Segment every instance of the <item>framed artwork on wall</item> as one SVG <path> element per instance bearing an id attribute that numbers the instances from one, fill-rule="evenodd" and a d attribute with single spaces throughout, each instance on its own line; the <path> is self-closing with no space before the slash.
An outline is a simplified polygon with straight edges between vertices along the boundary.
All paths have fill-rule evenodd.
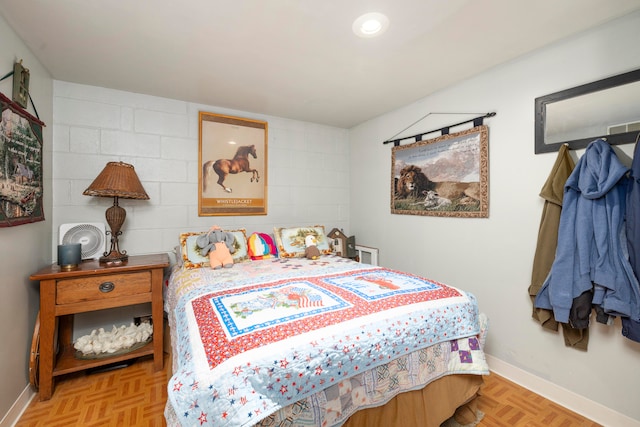
<path id="1" fill-rule="evenodd" d="M 42 130 L 44 123 L 24 110 L 16 103 L 0 93 L 0 227 L 7 227 L 40 221 L 44 221 L 43 196 L 43 180 L 42 159 L 43 137 Z"/>
<path id="2" fill-rule="evenodd" d="M 199 216 L 267 215 L 267 154 L 268 122 L 205 112 L 199 112 L 199 172 L 198 200 Z"/>
<path id="3" fill-rule="evenodd" d="M 477 126 L 471 129 L 411 144 L 392 147 L 391 201 L 391 213 L 430 216 L 465 217 L 488 217 L 488 126 Z"/>

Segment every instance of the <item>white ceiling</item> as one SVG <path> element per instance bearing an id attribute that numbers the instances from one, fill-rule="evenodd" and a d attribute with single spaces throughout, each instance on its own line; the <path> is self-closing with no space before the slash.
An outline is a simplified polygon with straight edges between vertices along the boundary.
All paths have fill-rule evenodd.
<path id="1" fill-rule="evenodd" d="M 173 0 L 0 0 L 0 13 L 56 80 L 92 85 L 349 128 L 379 115 L 415 101 L 432 93 L 520 55 L 640 8 L 639 0 Z M 388 29 L 380 38 L 366 39 L 355 36 L 351 29 L 353 21 L 361 14 L 372 11 L 385 13 L 391 22 Z"/>

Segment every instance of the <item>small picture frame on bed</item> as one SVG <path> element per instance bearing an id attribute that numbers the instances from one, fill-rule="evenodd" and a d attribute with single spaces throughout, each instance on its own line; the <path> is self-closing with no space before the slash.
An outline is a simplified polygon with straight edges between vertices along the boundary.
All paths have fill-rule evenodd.
<path id="1" fill-rule="evenodd" d="M 267 215 L 267 158 L 268 124 L 264 121 L 229 116 L 201 111 L 199 115 L 199 137 L 198 210 L 199 216 Z"/>
<path id="2" fill-rule="evenodd" d="M 477 126 L 470 129 L 411 144 L 396 146 L 392 149 L 391 196 L 391 213 L 430 216 L 463 217 L 488 217 L 488 126 Z"/>

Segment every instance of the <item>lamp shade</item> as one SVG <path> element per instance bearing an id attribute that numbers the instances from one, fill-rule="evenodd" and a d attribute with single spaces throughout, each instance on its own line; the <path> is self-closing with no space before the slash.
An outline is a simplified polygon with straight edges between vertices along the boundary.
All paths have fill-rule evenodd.
<path id="1" fill-rule="evenodd" d="M 91 184 L 83 193 L 84 195 L 106 197 L 117 197 L 122 198 L 147 200 L 149 197 L 143 187 L 132 165 L 122 162 L 109 162 L 102 171 Z"/>
<path id="2" fill-rule="evenodd" d="M 105 252 L 104 256 L 100 258 L 100 263 L 119 264 L 128 260 L 128 256 L 125 251 L 121 251 L 119 245 L 119 236 L 122 234 L 121 229 L 126 217 L 126 210 L 118 205 L 118 198 L 137 199 L 147 200 L 149 197 L 143 187 L 132 165 L 122 162 L 109 162 L 102 171 L 82 194 L 90 196 L 109 197 L 114 197 L 114 204 L 106 210 L 105 215 L 107 222 L 110 226 L 111 242 L 111 248 L 109 252 Z"/>

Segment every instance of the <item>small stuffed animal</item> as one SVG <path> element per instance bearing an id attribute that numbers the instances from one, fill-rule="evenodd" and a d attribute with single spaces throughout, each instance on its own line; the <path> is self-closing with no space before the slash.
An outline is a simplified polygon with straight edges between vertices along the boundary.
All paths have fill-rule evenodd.
<path id="1" fill-rule="evenodd" d="M 318 259 L 321 255 L 319 250 L 317 247 L 317 240 L 315 236 L 310 234 L 305 237 L 305 258 L 313 260 Z"/>
<path id="2" fill-rule="evenodd" d="M 209 255 L 211 269 L 220 269 L 221 267 L 232 268 L 234 261 L 231 254 L 235 252 L 235 238 L 232 233 L 224 231 L 218 226 L 212 226 L 208 233 L 198 236 L 196 243 L 199 248 L 203 256 Z"/>

